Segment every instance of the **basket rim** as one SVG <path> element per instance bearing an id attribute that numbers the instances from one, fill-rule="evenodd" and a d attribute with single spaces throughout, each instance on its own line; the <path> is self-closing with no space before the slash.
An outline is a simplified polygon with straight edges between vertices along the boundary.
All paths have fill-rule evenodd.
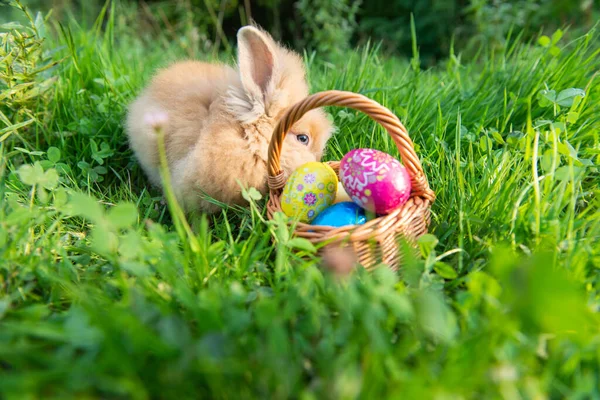
<path id="1" fill-rule="evenodd" d="M 411 221 L 418 220 L 427 227 L 429 223 L 429 211 L 432 201 L 425 197 L 412 194 L 407 201 L 389 213 L 372 219 L 361 225 L 348 225 L 341 227 L 336 227 L 324 225 L 318 225 L 292 220 L 288 224 L 294 227 L 294 234 L 307 239 L 314 244 L 326 242 L 328 244 L 341 242 L 346 240 L 350 242 L 363 241 L 368 241 L 374 236 L 383 237 L 387 231 L 403 230 Z M 281 195 L 280 191 L 271 191 L 267 205 L 267 218 L 273 219 L 275 213 L 282 212 L 280 201 Z M 339 166 L 339 161 L 329 161 L 328 163 L 338 174 Z"/>

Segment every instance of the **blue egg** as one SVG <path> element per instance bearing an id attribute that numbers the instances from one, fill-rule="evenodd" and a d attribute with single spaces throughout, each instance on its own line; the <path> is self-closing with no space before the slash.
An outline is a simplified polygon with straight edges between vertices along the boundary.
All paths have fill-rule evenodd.
<path id="1" fill-rule="evenodd" d="M 366 218 L 365 211 L 359 206 L 353 202 L 340 202 L 329 207 L 324 210 L 312 221 L 312 225 L 339 227 L 350 225 L 360 225 L 366 223 Z"/>

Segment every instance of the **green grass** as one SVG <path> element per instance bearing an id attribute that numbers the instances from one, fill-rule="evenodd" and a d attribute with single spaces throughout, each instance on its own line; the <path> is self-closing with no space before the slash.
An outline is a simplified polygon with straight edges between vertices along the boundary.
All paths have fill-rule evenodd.
<path id="1" fill-rule="evenodd" d="M 181 40 L 140 29 L 132 10 L 118 7 L 104 25 L 81 27 L 73 19 L 61 25 L 53 19 L 32 21 L 38 27 L 5 30 L 0 56 L 0 350 L 0 398 L 305 398 L 436 398 L 581 399 L 600 398 L 599 239 L 600 91 L 598 81 L 600 42 L 595 31 L 568 43 L 557 38 L 524 44 L 516 34 L 503 52 L 491 54 L 483 48 L 476 59 L 464 60 L 457 54 L 434 70 L 421 70 L 409 61 L 381 58 L 375 48 L 362 48 L 331 64 L 306 55 L 313 90 L 338 89 L 362 92 L 393 110 L 407 126 L 436 195 L 431 232 L 420 241 L 421 258 L 409 259 L 398 276 L 383 267 L 369 275 L 360 270 L 343 280 L 323 272 L 309 246 L 291 239 L 283 219 L 266 223 L 260 202 L 250 210 L 230 210 L 213 218 L 199 218 L 192 236 L 161 202 L 160 192 L 150 188 L 127 146 L 122 127 L 124 109 L 155 69 L 183 56 L 204 57 Z M 399 155 L 388 135 L 366 117 L 350 110 L 331 108 L 338 129 L 328 147 L 327 159 L 339 159 L 346 151 L 365 145 Z M 38 35 L 47 35 L 37 52 Z"/>

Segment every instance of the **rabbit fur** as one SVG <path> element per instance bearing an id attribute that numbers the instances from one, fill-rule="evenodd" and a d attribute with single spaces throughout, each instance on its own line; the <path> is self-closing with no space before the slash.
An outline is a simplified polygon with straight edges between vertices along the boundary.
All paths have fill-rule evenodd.
<path id="1" fill-rule="evenodd" d="M 166 156 L 175 195 L 186 211 L 216 212 L 220 207 L 206 199 L 206 195 L 229 205 L 244 205 L 240 184 L 247 188 L 254 187 L 264 194 L 267 190 L 267 151 L 274 127 L 287 108 L 306 97 L 309 93 L 303 61 L 298 55 L 276 43 L 269 34 L 254 26 L 245 26 L 238 31 L 238 70 L 227 65 L 192 61 L 178 62 L 156 74 L 149 85 L 129 107 L 126 119 L 126 130 L 131 148 L 151 183 L 160 186 L 158 144 L 152 121 L 158 121 L 164 132 Z M 309 112 L 293 126 L 284 141 L 281 156 L 281 167 L 287 175 L 304 163 L 321 159 L 326 143 L 334 128 L 324 111 L 318 109 Z"/>

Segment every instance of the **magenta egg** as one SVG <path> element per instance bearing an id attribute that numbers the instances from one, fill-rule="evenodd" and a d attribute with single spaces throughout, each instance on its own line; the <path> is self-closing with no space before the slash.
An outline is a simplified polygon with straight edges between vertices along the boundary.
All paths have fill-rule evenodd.
<path id="1" fill-rule="evenodd" d="M 405 167 L 396 159 L 387 153 L 373 149 L 356 149 L 347 153 L 340 162 L 339 176 L 343 187 L 354 202 L 366 210 L 380 214 L 386 214 L 400 206 L 408 200 L 411 190 L 411 184 L 409 175 Z"/>

